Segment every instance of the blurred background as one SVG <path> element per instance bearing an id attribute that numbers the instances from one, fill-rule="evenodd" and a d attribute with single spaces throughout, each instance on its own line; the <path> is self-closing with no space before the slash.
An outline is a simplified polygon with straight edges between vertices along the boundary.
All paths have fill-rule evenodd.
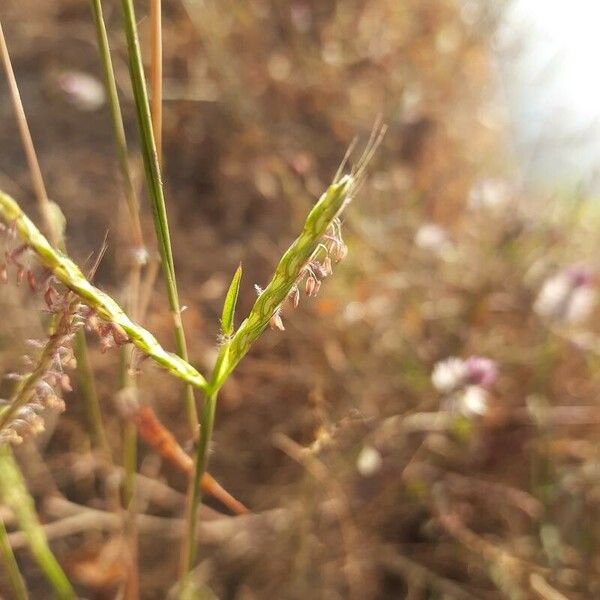
<path id="1" fill-rule="evenodd" d="M 272 0 L 164 0 L 164 177 L 177 271 L 192 362 L 205 373 L 215 360 L 221 307 L 230 278 L 240 261 L 244 267 L 237 319 L 253 306 L 255 284 L 264 285 L 317 197 L 326 189 L 354 136 L 365 143 L 379 115 L 389 129 L 369 169 L 369 180 L 345 214 L 344 233 L 350 253 L 315 299 L 302 299 L 299 310 L 285 317 L 285 332 L 266 331 L 221 393 L 210 471 L 238 498 L 266 520 L 201 542 L 196 577 L 209 597 L 249 600 L 254 598 L 587 599 L 599 597 L 600 419 L 600 344 L 596 298 L 600 220 L 596 168 L 600 152 L 596 133 L 600 88 L 595 62 L 599 48 L 594 29 L 600 10 L 592 2 L 449 0 L 295 0 L 283 3 Z M 75 1 L 3 0 L 0 14 L 49 195 L 64 209 L 70 254 L 85 265 L 107 236 L 108 248 L 95 278 L 99 286 L 122 300 L 127 262 L 127 224 L 89 2 Z M 65 517 L 53 510 L 52 497 L 106 512 L 107 476 L 93 448 L 76 376 L 66 397 L 67 410 L 46 433 L 16 452 L 44 523 Z M 84 598 L 115 598 L 125 577 L 116 534 L 96 524 L 52 537 L 52 547 Z M 146 199 L 119 2 L 105 0 L 104 7 L 148 245 L 155 256 L 151 210 Z M 1 288 L 0 362 L 4 373 L 18 369 L 27 338 L 43 335 L 38 300 L 20 287 Z M 0 186 L 36 217 L 35 201 L 5 82 L 0 85 Z M 177 575 L 177 544 L 167 532 L 139 533 L 142 598 L 165 599 Z M 187 450 L 191 449 L 179 384 L 160 370 L 144 364 L 140 394 Z M 144 513 L 175 522 L 183 515 L 185 482 L 140 442 L 138 470 L 170 492 L 140 498 Z M 119 458 L 122 422 L 117 407 L 118 355 L 91 344 L 91 359 L 112 448 Z M 170 350 L 174 346 L 164 285 L 158 278 L 145 324 Z M 16 553 L 35 598 L 50 597 L 43 579 L 23 548 Z M 145 56 L 149 49 L 147 3 L 136 2 Z M 277 521 L 267 517 L 284 508 Z"/>

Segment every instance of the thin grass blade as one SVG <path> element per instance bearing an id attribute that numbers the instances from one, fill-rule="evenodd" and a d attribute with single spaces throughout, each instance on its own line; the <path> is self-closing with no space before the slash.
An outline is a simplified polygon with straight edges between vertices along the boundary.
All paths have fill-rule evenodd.
<path id="1" fill-rule="evenodd" d="M 49 547 L 44 531 L 37 517 L 33 500 L 27 490 L 23 477 L 10 449 L 7 445 L 1 445 L 0 450 L 0 496 L 2 503 L 10 507 L 14 513 L 20 528 L 26 537 L 32 553 L 40 568 L 51 585 L 57 598 L 61 600 L 69 600 L 77 598 L 69 581 Z"/>
<path id="2" fill-rule="evenodd" d="M 149 101 L 141 54 L 134 8 L 132 0 L 122 0 L 122 10 L 127 43 L 130 75 L 136 108 L 136 114 L 141 141 L 147 186 L 150 196 L 156 235 L 162 263 L 162 269 L 167 290 L 167 294 L 174 322 L 175 335 L 177 352 L 184 361 L 188 361 L 187 345 L 181 318 L 181 311 L 177 287 L 170 235 L 158 154 L 154 133 Z M 192 433 L 196 435 L 198 418 L 192 387 L 187 385 L 185 395 L 186 407 Z"/>

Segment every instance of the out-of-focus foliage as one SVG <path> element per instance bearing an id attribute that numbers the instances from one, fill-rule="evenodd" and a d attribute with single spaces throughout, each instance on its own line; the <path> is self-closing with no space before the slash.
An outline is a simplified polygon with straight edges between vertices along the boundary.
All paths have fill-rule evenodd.
<path id="1" fill-rule="evenodd" d="M 245 315 L 255 299 L 252 282 L 263 286 L 315 199 L 325 189 L 355 133 L 366 137 L 379 114 L 390 127 L 367 182 L 344 218 L 350 255 L 314 301 L 305 300 L 286 319 L 286 332 L 267 332 L 222 391 L 210 470 L 242 501 L 256 512 L 283 507 L 286 515 L 275 529 L 240 531 L 221 542 L 203 544 L 197 579 L 223 598 L 529 598 L 561 592 L 568 598 L 593 598 L 600 592 L 597 516 L 599 480 L 597 399 L 600 387 L 593 273 L 597 266 L 599 209 L 590 198 L 535 198 L 512 179 L 501 107 L 496 99 L 487 46 L 493 34 L 496 3 L 431 0 L 202 2 L 171 0 L 164 4 L 165 90 L 164 173 L 181 298 L 192 360 L 206 369 L 216 357 L 220 310 L 232 273 L 241 260 L 245 268 L 236 314 Z M 69 245 L 83 263 L 109 230 L 109 250 L 98 272 L 98 283 L 117 295 L 128 247 L 114 215 L 120 192 L 106 107 L 86 104 L 84 113 L 64 88 L 65 74 L 100 74 L 88 5 L 77 0 L 49 3 L 9 0 L 4 19 L 23 96 L 50 193 L 67 215 Z M 41 460 L 23 452 L 20 458 L 44 519 L 60 517 L 46 499 L 58 490 L 74 503 L 110 510 L 110 484 L 90 449 L 90 439 L 76 389 L 50 440 L 40 442 Z M 53 543 L 71 575 L 89 597 L 107 597 L 124 575 L 119 566 L 119 539 L 91 528 Z M 144 598 L 163 598 L 176 577 L 177 559 L 160 535 L 140 533 L 140 568 Z M 0 330 L 4 371 L 15 370 L 21 341 L 36 334 L 27 293 L 10 285 L 0 297 L 7 325 Z M 178 390 L 163 373 L 144 367 L 140 393 L 182 441 L 188 434 Z M 0 186 L 19 198 L 29 194 L 28 180 L 3 91 L 0 170 Z M 440 392 L 430 378 L 439 361 L 472 356 L 493 359 L 499 373 L 488 387 L 464 379 Z M 111 443 L 118 449 L 120 428 L 114 403 L 116 356 L 93 353 Z M 135 131 L 117 2 L 104 3 L 133 148 Z M 171 345 L 169 311 L 159 284 L 145 326 Z M 174 492 L 158 499 L 150 494 L 143 504 L 146 513 L 180 519 L 184 496 Z M 185 484 L 140 447 L 141 472 L 182 492 Z M 144 226 L 151 233 L 150 210 L 145 202 Z"/>

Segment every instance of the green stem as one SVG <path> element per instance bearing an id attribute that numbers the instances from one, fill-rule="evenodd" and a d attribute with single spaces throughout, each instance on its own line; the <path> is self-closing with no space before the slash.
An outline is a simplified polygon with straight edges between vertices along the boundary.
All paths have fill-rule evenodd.
<path id="1" fill-rule="evenodd" d="M 134 424 L 126 422 L 124 426 L 123 457 L 125 476 L 123 486 L 123 504 L 125 508 L 129 509 L 135 493 L 135 476 L 137 468 L 137 430 Z"/>
<path id="2" fill-rule="evenodd" d="M 143 240 L 139 215 L 139 203 L 134 188 L 129 165 L 127 144 L 122 116 L 106 28 L 103 16 L 101 0 L 91 0 L 91 6 L 96 29 L 97 41 L 103 69 L 106 90 L 110 112 L 118 163 L 124 186 L 127 205 L 131 223 L 134 248 L 143 250 Z"/>
<path id="3" fill-rule="evenodd" d="M 126 509 L 130 508 L 135 492 L 135 474 L 137 470 L 137 428 L 129 419 L 125 423 L 123 433 L 123 461 L 125 476 L 123 487 L 123 505 Z M 124 347 L 121 352 L 120 363 L 119 386 L 121 390 L 131 390 L 135 393 L 137 388 L 132 388 L 132 379 L 129 372 L 130 358 L 128 355 L 129 348 Z"/>
<path id="4" fill-rule="evenodd" d="M 3 520 L 0 518 L 0 553 L 2 557 L 4 565 L 14 596 L 16 600 L 27 600 L 28 594 L 13 552 L 9 542 L 7 532 Z"/>
<path id="5" fill-rule="evenodd" d="M 200 481 L 207 470 L 208 460 L 208 453 L 214 425 L 218 393 L 216 391 L 204 397 L 200 425 L 200 434 L 195 459 L 195 466 L 188 511 L 188 521 L 186 529 L 185 556 L 180 585 L 180 589 L 185 590 L 187 577 L 194 565 L 196 554 L 196 548 L 197 512 L 202 496 Z"/>
<path id="6" fill-rule="evenodd" d="M 89 359 L 84 329 L 77 329 L 74 341 L 74 351 L 77 363 L 77 367 L 81 389 L 90 428 L 94 436 L 96 444 L 104 453 L 109 460 L 111 456 L 110 449 L 105 431 L 98 397 L 95 385 L 92 368 Z"/>
<path id="7" fill-rule="evenodd" d="M 154 134 L 138 36 L 134 9 L 132 0 L 122 0 L 122 9 L 128 49 L 130 74 L 136 106 L 136 112 L 144 161 L 146 180 L 152 206 L 153 217 L 167 293 L 174 324 L 177 353 L 184 361 L 188 361 L 187 345 L 181 318 L 181 311 L 178 294 L 166 206 Z M 198 420 L 192 386 L 188 385 L 185 392 L 186 408 L 191 429 L 195 436 Z"/>
<path id="8" fill-rule="evenodd" d="M 190 495 L 188 521 L 186 530 L 185 557 L 180 582 L 180 589 L 186 590 L 187 576 L 195 560 L 196 544 L 197 508 L 202 496 L 198 485 L 207 468 L 209 447 L 213 431 L 218 392 L 240 361 L 267 326 L 271 318 L 279 309 L 301 277 L 305 265 L 317 255 L 321 240 L 347 203 L 348 197 L 355 185 L 355 178 L 348 174 L 329 187 L 312 209 L 307 217 L 301 234 L 284 254 L 278 264 L 271 280 L 265 289 L 259 296 L 249 314 L 228 343 L 222 346 L 217 358 L 203 404 L 200 437 L 195 458 L 194 480 Z"/>
<path id="9" fill-rule="evenodd" d="M 0 450 L 0 495 L 2 502 L 12 509 L 19 525 L 27 540 L 33 556 L 54 590 L 55 595 L 61 600 L 73 600 L 77 597 L 72 587 L 49 547 L 44 531 L 36 515 L 33 499 L 29 494 L 19 468 L 13 456 L 11 449 L 6 445 L 1 445 Z"/>
<path id="10" fill-rule="evenodd" d="M 129 165 L 127 144 L 106 28 L 103 18 L 101 0 L 90 0 L 95 23 L 99 50 L 103 66 L 104 76 L 119 167 L 123 181 L 126 202 L 130 220 L 130 233 L 132 237 L 133 262 L 130 266 L 127 309 L 134 318 L 139 319 L 139 296 L 141 271 L 146 260 L 146 256 L 141 225 L 139 202 L 133 186 Z M 138 595 L 138 574 L 136 516 L 135 489 L 135 477 L 137 469 L 137 427 L 132 423 L 126 420 L 123 431 L 123 458 L 124 474 L 122 504 L 126 510 L 124 524 L 127 534 L 131 551 L 131 568 L 127 584 L 127 597 L 135 599 Z M 129 346 L 121 348 L 120 373 L 120 389 L 129 389 L 136 394 L 137 383 L 130 373 L 133 355 Z"/>
<path id="11" fill-rule="evenodd" d="M 123 505 L 126 511 L 124 515 L 124 530 L 127 538 L 130 551 L 130 570 L 126 585 L 126 598 L 139 598 L 139 579 L 138 538 L 136 517 L 137 509 L 136 496 L 137 446 L 138 437 L 136 424 L 126 420 L 124 425 L 123 436 L 123 462 L 124 470 L 123 493 Z"/>

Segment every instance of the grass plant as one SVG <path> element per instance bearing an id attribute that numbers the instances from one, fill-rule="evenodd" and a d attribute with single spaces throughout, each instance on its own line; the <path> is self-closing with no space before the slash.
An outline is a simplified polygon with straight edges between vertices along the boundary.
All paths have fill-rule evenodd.
<path id="1" fill-rule="evenodd" d="M 136 390 L 136 382 L 131 377 L 135 354 L 128 345 L 148 356 L 185 384 L 185 406 L 196 447 L 194 459 L 187 457 L 167 430 L 161 430 L 156 451 L 167 456 L 176 456 L 184 471 L 190 473 L 186 531 L 183 542 L 179 593 L 185 598 L 193 588 L 189 574 L 196 566 L 197 518 L 202 489 L 212 490 L 239 513 L 247 511 L 244 506 L 228 494 L 207 474 L 208 452 L 214 426 L 218 392 L 267 326 L 283 331 L 283 311 L 297 306 L 301 287 L 309 297 L 317 294 L 321 281 L 332 273 L 332 265 L 345 257 L 347 250 L 341 235 L 341 215 L 364 179 L 364 170 L 384 132 L 378 126 L 354 172 L 345 175 L 340 172 L 309 213 L 299 236 L 282 256 L 265 290 L 257 290 L 258 297 L 249 313 L 236 330 L 235 312 L 242 279 L 242 265 L 236 270 L 225 298 L 220 324 L 219 351 L 210 377 L 205 377 L 189 363 L 161 173 L 162 133 L 162 72 L 161 1 L 151 1 L 151 101 L 147 90 L 133 1 L 122 0 L 122 11 L 140 142 L 162 270 L 173 319 L 177 354 L 167 351 L 141 323 L 147 303 L 142 296 L 142 275 L 147 253 L 142 233 L 141 212 L 129 165 L 129 155 L 101 0 L 90 1 L 104 77 L 117 158 L 130 225 L 132 259 L 128 279 L 126 311 L 113 297 L 92 284 L 67 253 L 64 238 L 64 219 L 57 206 L 48 199 L 1 28 L 0 48 L 31 173 L 47 235 L 43 234 L 10 194 L 0 191 L 0 215 L 6 236 L 20 240 L 14 254 L 32 253 L 41 268 L 50 274 L 43 297 L 54 316 L 48 340 L 40 345 L 39 356 L 29 372 L 19 377 L 13 396 L 0 411 L 1 459 L 4 480 L 0 490 L 6 504 L 12 507 L 37 559 L 59 598 L 75 597 L 73 589 L 49 549 L 16 464 L 6 444 L 26 436 L 41 426 L 39 411 L 50 400 L 60 403 L 58 386 L 69 387 L 60 362 L 73 338 L 90 422 L 96 442 L 110 460 L 111 450 L 102 423 L 102 417 L 86 346 L 84 327 L 96 332 L 105 346 L 121 346 L 121 388 Z M 126 591 L 128 599 L 139 597 L 135 524 L 136 418 L 124 423 L 124 504 L 130 516 L 124 524 L 129 537 L 131 568 Z M 27 596 L 3 529 L 3 558 L 17 597 Z M 201 418 L 198 422 L 194 388 L 203 394 Z M 153 432 L 161 428 L 154 419 Z M 177 451 L 164 449 L 167 442 Z M 20 273 L 21 262 L 13 261 Z"/>

